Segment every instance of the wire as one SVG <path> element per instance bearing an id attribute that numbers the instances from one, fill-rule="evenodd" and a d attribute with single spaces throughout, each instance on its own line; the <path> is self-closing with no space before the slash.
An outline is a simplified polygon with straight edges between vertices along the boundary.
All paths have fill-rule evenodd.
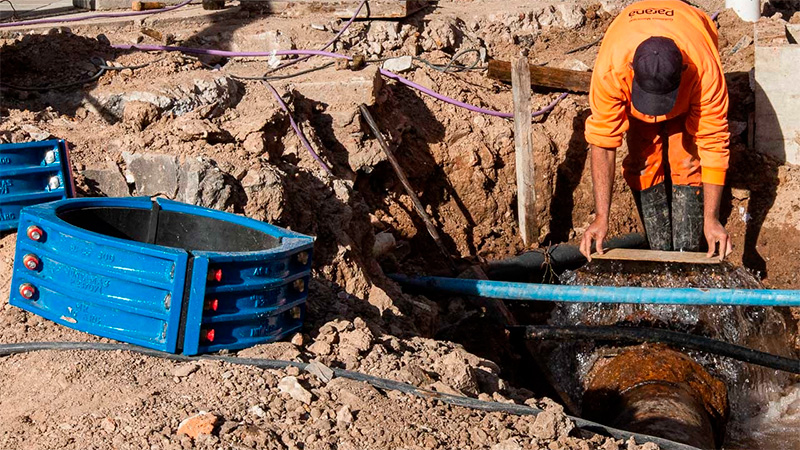
<path id="1" fill-rule="evenodd" d="M 154 14 L 172 11 L 189 4 L 192 0 L 186 0 L 176 5 L 169 7 L 155 10 L 139 11 L 129 11 L 117 13 L 107 13 L 68 18 L 49 18 L 24 21 L 0 23 L 0 28 L 18 26 L 23 26 L 39 24 L 64 23 L 75 22 L 101 18 L 111 18 L 128 17 Z"/>
<path id="2" fill-rule="evenodd" d="M 640 342 L 663 343 L 726 357 L 747 363 L 800 375 L 800 360 L 782 357 L 726 342 L 692 334 L 668 330 L 644 327 L 615 326 L 527 326 L 519 328 L 524 330 L 526 339 L 570 341 L 582 340 L 622 342 Z"/>
<path id="3" fill-rule="evenodd" d="M 332 171 L 316 152 L 313 148 L 303 132 L 295 121 L 287 105 L 278 92 L 268 81 L 264 80 L 263 82 L 272 93 L 276 100 L 284 111 L 286 112 L 289 118 L 291 126 L 297 135 L 303 145 L 311 155 L 318 163 L 329 175 L 333 175 Z"/>
<path id="4" fill-rule="evenodd" d="M 32 343 L 0 344 L 0 357 L 38 351 L 127 351 L 147 356 L 182 362 L 188 362 L 208 360 L 219 361 L 231 364 L 274 370 L 296 367 L 301 370 L 306 370 L 308 364 L 299 362 L 254 358 L 241 358 L 233 356 L 217 355 L 188 356 L 168 353 L 128 344 L 81 342 L 30 342 Z M 490 412 L 498 412 L 516 415 L 536 415 L 544 410 L 523 405 L 484 401 L 464 396 L 451 395 L 417 387 L 410 384 L 382 378 L 357 372 L 333 368 L 334 376 L 366 383 L 383 390 L 398 391 L 425 399 L 435 399 L 450 405 Z M 660 438 L 617 429 L 577 417 L 567 416 L 578 427 L 593 433 L 610 436 L 616 439 L 629 440 L 632 436 L 638 443 L 653 442 L 664 450 L 700 450 L 695 447 Z"/>
<path id="5" fill-rule="evenodd" d="M 89 78 L 73 82 L 58 85 L 40 86 L 27 87 L 14 85 L 3 82 L 0 82 L 0 86 L 19 91 L 35 91 L 39 92 L 53 90 L 57 90 L 77 86 L 81 86 L 95 81 L 101 77 L 106 71 L 110 71 L 130 69 L 133 70 L 145 67 L 164 59 L 163 57 L 147 63 L 131 66 L 110 66 L 102 58 L 94 56 L 90 60 L 99 70 Z"/>
<path id="6" fill-rule="evenodd" d="M 597 39 L 587 44 L 572 49 L 565 52 L 564 54 L 567 55 L 588 49 L 603 41 L 604 35 L 602 35 Z"/>
<path id="7" fill-rule="evenodd" d="M 293 78 L 310 73 L 325 69 L 335 64 L 334 62 L 330 62 L 316 67 L 296 72 L 292 74 L 287 75 L 265 76 L 243 76 L 232 74 L 231 73 L 231 77 L 235 79 L 250 81 L 275 81 L 289 79 Z"/>
<path id="8" fill-rule="evenodd" d="M 192 54 L 209 55 L 229 57 L 270 57 L 274 55 L 314 55 L 351 60 L 348 56 L 337 53 L 315 50 L 285 50 L 274 52 L 238 52 L 177 46 L 143 45 L 120 44 L 111 46 L 115 48 L 129 50 L 134 49 L 149 51 L 177 51 Z M 381 68 L 380 73 L 387 78 L 395 80 L 434 98 L 471 111 L 501 118 L 514 118 L 513 114 L 479 107 L 445 96 L 394 73 Z M 542 109 L 533 113 L 532 117 L 540 116 L 548 113 L 553 110 L 558 103 L 569 94 L 564 92 L 549 105 Z"/>
<path id="9" fill-rule="evenodd" d="M 17 11 L 16 10 L 11 0 L 0 0 L 0 4 L 4 2 L 9 4 L 12 10 L 12 13 L 11 18 L 15 20 L 18 19 Z"/>
<path id="10" fill-rule="evenodd" d="M 362 1 L 351 18 L 339 32 L 330 41 L 320 48 L 320 50 L 326 50 L 341 38 L 341 37 L 349 28 L 358 16 L 368 0 L 362 0 Z M 311 58 L 311 55 L 299 59 L 282 64 L 268 73 L 273 73 Z"/>

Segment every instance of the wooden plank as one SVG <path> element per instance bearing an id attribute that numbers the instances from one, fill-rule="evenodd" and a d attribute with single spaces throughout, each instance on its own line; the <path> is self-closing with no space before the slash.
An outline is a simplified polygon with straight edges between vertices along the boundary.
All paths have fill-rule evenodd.
<path id="1" fill-rule="evenodd" d="M 665 251 L 638 249 L 626 249 L 618 248 L 607 250 L 602 255 L 597 253 L 592 254 L 592 259 L 607 260 L 636 261 L 642 261 L 672 263 L 703 264 L 720 264 L 719 257 L 708 258 L 706 252 L 689 252 Z"/>
<path id="2" fill-rule="evenodd" d="M 529 64 L 526 56 L 520 56 L 514 63 L 512 69 L 512 85 L 514 109 L 514 126 L 518 217 L 521 236 L 525 245 L 529 246 L 538 241 L 539 231 L 536 208 L 534 155 L 531 132 L 532 111 L 530 73 L 528 69 Z"/>
<path id="3" fill-rule="evenodd" d="M 530 68 L 530 81 L 532 86 L 572 91 L 578 93 L 588 93 L 591 82 L 591 73 L 564 69 L 531 65 Z M 494 79 L 501 81 L 508 82 L 512 82 L 511 63 L 497 60 L 489 61 L 488 77 Z"/>
<path id="4" fill-rule="evenodd" d="M 404 18 L 419 11 L 428 6 L 428 0 L 370 0 L 361 11 L 358 16 L 359 20 L 368 18 L 377 19 L 393 19 Z M 350 19 L 354 14 L 361 0 L 349 0 L 351 4 L 335 12 L 336 18 L 345 18 Z"/>

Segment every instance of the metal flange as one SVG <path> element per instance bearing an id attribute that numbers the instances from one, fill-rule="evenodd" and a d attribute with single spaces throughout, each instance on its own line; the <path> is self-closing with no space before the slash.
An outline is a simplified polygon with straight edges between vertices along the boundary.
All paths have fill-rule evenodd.
<path id="1" fill-rule="evenodd" d="M 261 222 L 232 214 L 162 199 L 136 198 L 94 198 L 65 200 L 25 208 L 20 217 L 12 282 L 11 304 L 71 328 L 114 339 L 168 352 L 190 355 L 227 349 L 234 350 L 279 339 L 299 329 L 304 318 L 311 264 L 312 238 Z"/>
<path id="2" fill-rule="evenodd" d="M 0 232 L 16 229 L 22 208 L 31 205 L 74 197 L 74 184 L 71 174 L 68 149 L 65 140 L 49 140 L 37 142 L 5 144 L 0 145 Z"/>

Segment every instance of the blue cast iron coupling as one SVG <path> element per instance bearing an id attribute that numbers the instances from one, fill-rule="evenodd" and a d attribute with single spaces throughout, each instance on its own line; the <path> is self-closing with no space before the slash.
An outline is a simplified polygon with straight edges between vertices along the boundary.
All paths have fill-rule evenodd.
<path id="1" fill-rule="evenodd" d="M 162 199 L 141 198 L 93 198 L 71 199 L 26 207 L 19 220 L 10 304 L 21 308 L 73 329 L 162 351 L 191 355 L 222 350 L 236 350 L 279 339 L 300 329 L 304 318 L 311 264 L 313 238 L 237 215 Z"/>

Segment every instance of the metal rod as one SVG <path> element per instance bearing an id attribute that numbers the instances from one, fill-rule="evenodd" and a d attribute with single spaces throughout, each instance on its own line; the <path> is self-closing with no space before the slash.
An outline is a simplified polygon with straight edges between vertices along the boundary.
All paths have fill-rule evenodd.
<path id="1" fill-rule="evenodd" d="M 381 132 L 376 122 L 365 104 L 361 104 L 359 108 L 363 118 L 377 139 L 405 190 L 410 197 L 416 211 L 425 224 L 428 232 L 445 258 L 451 271 L 455 273 L 456 268 L 449 253 L 443 243 L 438 232 L 434 226 L 432 220 L 425 210 L 419 198 L 412 187 L 402 168 L 390 149 Z"/>

